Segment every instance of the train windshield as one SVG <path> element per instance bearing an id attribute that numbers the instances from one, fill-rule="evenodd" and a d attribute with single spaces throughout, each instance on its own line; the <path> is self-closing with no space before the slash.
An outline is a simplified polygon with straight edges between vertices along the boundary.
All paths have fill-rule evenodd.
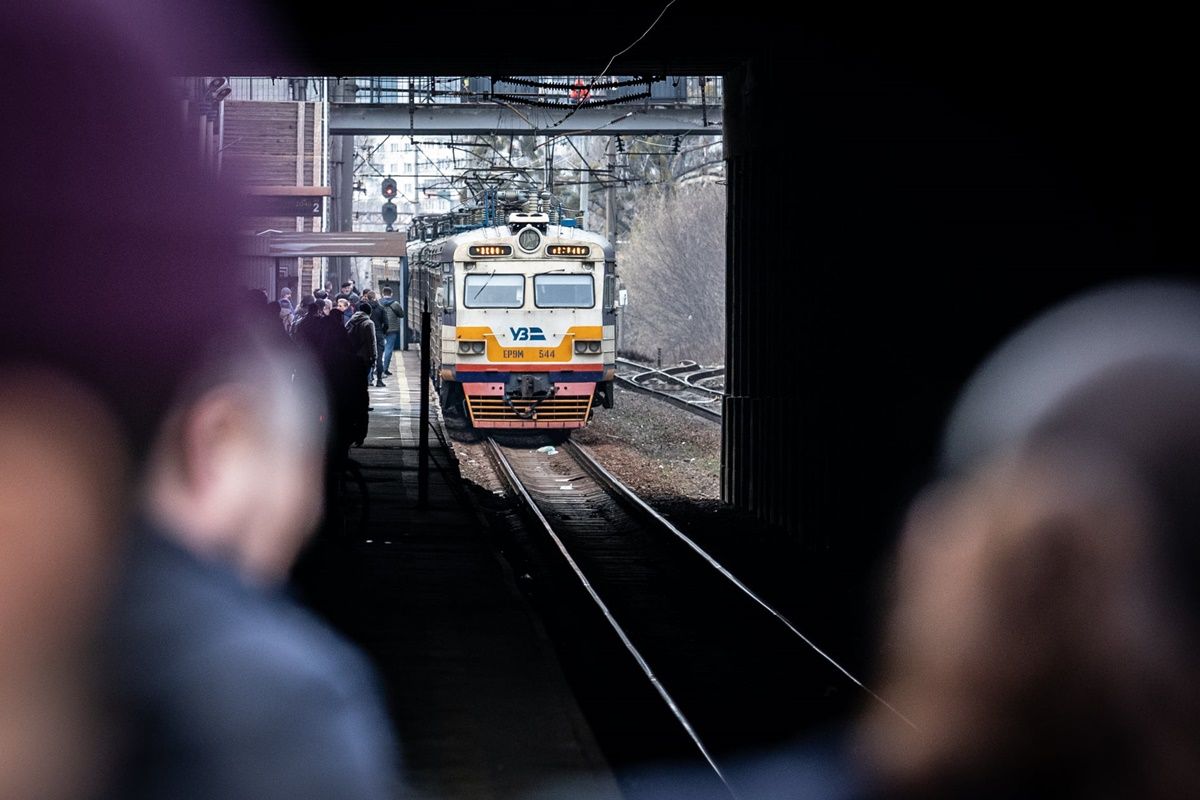
<path id="1" fill-rule="evenodd" d="M 525 280 L 523 275 L 493 274 L 471 274 L 466 276 L 463 287 L 463 302 L 466 308 L 518 308 L 523 307 Z"/>
<path id="2" fill-rule="evenodd" d="M 543 274 L 534 277 L 535 305 L 540 308 L 591 308 L 595 305 L 594 290 L 594 280 L 591 275 L 581 274 Z"/>

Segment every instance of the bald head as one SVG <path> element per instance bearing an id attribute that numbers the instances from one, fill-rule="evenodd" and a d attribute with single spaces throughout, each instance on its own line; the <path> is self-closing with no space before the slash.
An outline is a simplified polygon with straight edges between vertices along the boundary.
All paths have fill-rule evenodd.
<path id="1" fill-rule="evenodd" d="M 1167 370 L 1170 364 L 1200 364 L 1200 288 L 1191 284 L 1163 281 L 1140 281 L 1111 286 L 1081 295 L 1047 312 L 1017 332 L 987 359 L 967 384 L 950 415 L 942 445 L 941 464 L 944 473 L 963 473 L 973 464 L 1021 441 L 1073 394 L 1096 379 L 1123 366 L 1157 360 Z"/>

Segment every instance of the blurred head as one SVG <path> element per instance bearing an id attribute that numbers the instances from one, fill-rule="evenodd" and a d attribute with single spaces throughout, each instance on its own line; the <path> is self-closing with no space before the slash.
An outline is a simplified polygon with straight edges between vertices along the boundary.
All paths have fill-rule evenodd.
<path id="1" fill-rule="evenodd" d="M 946 451 L 950 474 L 913 505 L 900 550 L 896 602 L 888 627 L 881 692 L 916 724 L 915 731 L 882 711 L 869 713 L 862 729 L 878 772 L 886 783 L 918 796 L 962 796 L 988 791 L 1003 795 L 1176 797 L 1200 794 L 1200 772 L 1194 754 L 1200 745 L 1200 694 L 1193 677 L 1200 665 L 1200 540 L 1200 357 L 1200 304 L 1193 289 L 1157 286 L 1097 292 L 1056 309 L 1015 336 L 974 377 L 951 418 Z"/>
<path id="2" fill-rule="evenodd" d="M 118 420 L 102 399 L 79 380 L 41 366 L 6 364 L 0 391 L 0 710 L 0 797 L 81 797 L 96 781 L 97 733 L 91 728 L 91 707 L 83 695 L 89 684 L 86 675 L 93 663 L 88 650 L 105 601 L 126 504 L 128 456 Z"/>
<path id="3" fill-rule="evenodd" d="M 339 311 L 344 313 L 346 311 L 350 308 L 350 304 L 347 298 L 342 297 L 337 300 L 337 308 Z"/>
<path id="4" fill-rule="evenodd" d="M 389 287 L 384 287 L 382 291 L 384 298 L 393 296 L 393 290 Z"/>
<path id="5" fill-rule="evenodd" d="M 347 292 L 352 289 L 354 284 L 352 280 L 347 280 L 341 285 L 341 289 L 343 292 Z"/>
<path id="6" fill-rule="evenodd" d="M 876 768 L 887 782 L 915 795 L 948 796 L 1017 787 L 1020 794 L 1044 792 L 1056 796 L 1095 796 L 1120 787 L 1113 796 L 1171 796 L 1182 787 L 1196 787 L 1193 753 L 1196 699 L 1186 642 L 1178 635 L 1181 618 L 1162 589 L 1163 568 L 1153 549 L 1154 504 L 1139 476 L 1127 464 L 1086 449 L 1049 444 L 990 464 L 968 480 L 932 489 L 912 510 L 899 560 L 896 604 L 889 621 L 881 693 L 914 723 L 910 728 L 885 709 L 873 709 L 864 728 Z"/>
<path id="7" fill-rule="evenodd" d="M 258 329 L 245 326 L 226 341 L 217 341 L 173 409 L 157 440 L 146 479 L 146 504 L 152 517 L 193 552 L 209 559 L 231 563 L 247 578 L 264 584 L 282 580 L 309 532 L 322 500 L 323 442 L 311 422 L 322 416 L 322 393 L 310 364 L 297 360 L 290 347 Z"/>
<path id="8" fill-rule="evenodd" d="M 375 301 L 377 298 L 376 293 L 372 290 L 367 290 L 363 296 L 366 300 L 371 301 Z"/>
<path id="9" fill-rule="evenodd" d="M 371 308 L 369 303 L 365 302 L 360 302 L 357 306 L 357 311 L 370 314 Z"/>
<path id="10" fill-rule="evenodd" d="M 33 4 L 0 4 L 0 68 L 15 79 L 5 95 L 12 107 L 37 111 L 8 119 L 0 155 L 7 191 L 0 194 L 0 225 L 6 235 L 0 282 L 12 286 L 48 269 L 70 271 L 73 290 L 98 307 L 127 307 L 129 287 L 136 286 L 140 304 L 170 313 L 97 315 L 83 337 L 47 336 L 36 328 L 32 306 L 0 319 L 0 669 L 0 797 L 80 797 L 99 785 L 94 748 L 106 736 L 88 729 L 87 673 L 95 664 L 87 645 L 103 601 L 111 553 L 134 503 L 133 496 L 166 420 L 185 398 L 196 349 L 204 349 L 207 332 L 224 330 L 236 312 L 228 288 L 237 285 L 235 236 L 241 220 L 239 196 L 214 180 L 197 155 L 196 126 L 182 127 L 178 60 L 187 60 L 199 42 L 215 57 L 220 48 L 254 41 L 258 53 L 269 53 L 269 41 L 247 17 L 221 19 L 222 36 L 213 36 L 212 18 L 197 6 L 132 1 L 50 0 Z M 60 207 L 63 186 L 97 201 L 65 226 Z M 63 147 L 63 142 L 87 142 L 86 147 Z"/>
<path id="11" fill-rule="evenodd" d="M 50 0 L 33 5 L 7 4 L 0 11 L 0 58 L 6 74 L 24 76 L 6 95 L 13 108 L 40 108 L 36 119 L 9 119 L 0 163 L 9 190 L 0 195 L 0 223 L 10 234 L 0 268 L 7 280 L 69 265 L 75 290 L 97 306 L 125 307 L 131 284 L 145 307 L 170 308 L 170 314 L 106 314 L 91 320 L 87 337 L 43 336 L 22 313 L 0 321 L 0 360 L 9 352 L 42 364 L 56 364 L 90 387 L 111 406 L 139 459 L 183 380 L 189 363 L 178 355 L 191 349 L 199 332 L 221 328 L 230 314 L 229 286 L 235 286 L 236 240 L 242 204 L 238 195 L 203 169 L 196 151 L 194 129 L 182 130 L 178 85 L 160 59 L 186 38 L 170 28 L 170 15 L 139 1 L 109 4 L 84 0 Z M 67 236 L 58 209 L 62 187 L 103 201 L 71 223 Z M 88 147 L 53 148 L 55 142 L 88 141 Z M 66 80 L 69 75 L 93 75 L 88 81 Z"/>
<path id="12" fill-rule="evenodd" d="M 1200 362 L 1200 286 L 1183 282 L 1145 280 L 1121 283 L 1086 292 L 1046 312 L 1015 333 L 984 362 L 967 383 L 950 414 L 942 444 L 941 467 L 945 474 L 964 473 L 976 462 L 1020 441 L 1072 392 L 1118 365 L 1157 359 Z"/>
<path id="13" fill-rule="evenodd" d="M 87 623 L 94 620 L 106 579 L 107 564 L 116 544 L 127 488 L 128 455 L 118 421 L 102 399 L 84 384 L 60 372 L 26 364 L 8 364 L 0 391 L 0 540 L 0 644 L 19 634 L 24 637 L 21 647 L 0 646 L 0 677 L 53 660 L 61 643 L 83 635 Z"/>
<path id="14" fill-rule="evenodd" d="M 281 291 L 281 298 L 290 298 L 292 293 L 289 287 L 284 287 Z"/>

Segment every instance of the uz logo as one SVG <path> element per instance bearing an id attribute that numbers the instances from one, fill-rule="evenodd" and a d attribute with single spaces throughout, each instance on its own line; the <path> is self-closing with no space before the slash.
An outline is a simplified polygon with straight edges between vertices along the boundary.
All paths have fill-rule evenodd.
<path id="1" fill-rule="evenodd" d="M 509 327 L 514 341 L 545 341 L 546 338 L 540 327 L 519 327 L 515 328 Z"/>

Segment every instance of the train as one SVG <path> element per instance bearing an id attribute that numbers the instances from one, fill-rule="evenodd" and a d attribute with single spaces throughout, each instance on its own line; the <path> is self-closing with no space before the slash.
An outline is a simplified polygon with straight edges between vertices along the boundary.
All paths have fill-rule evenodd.
<path id="1" fill-rule="evenodd" d="M 444 412 L 465 418 L 473 428 L 543 432 L 561 440 L 588 423 L 596 407 L 613 408 L 618 304 L 622 299 L 613 244 L 600 235 L 583 229 L 548 192 L 489 189 L 472 205 L 446 215 L 415 215 L 408 232 L 408 319 L 414 328 L 426 308 L 431 312 L 430 342 L 431 374 Z"/>

